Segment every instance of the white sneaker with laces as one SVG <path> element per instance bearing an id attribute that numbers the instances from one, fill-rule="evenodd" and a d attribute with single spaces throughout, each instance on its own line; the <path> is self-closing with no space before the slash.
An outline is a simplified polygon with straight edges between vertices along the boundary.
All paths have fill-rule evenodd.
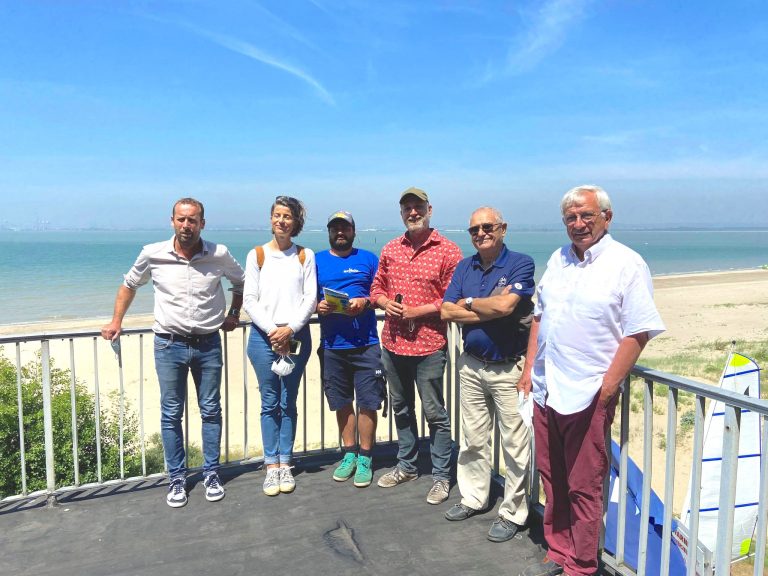
<path id="1" fill-rule="evenodd" d="M 207 500 L 213 502 L 223 499 L 225 495 L 225 491 L 216 472 L 213 472 L 205 477 L 203 483 L 205 490 L 205 495 Z"/>
<path id="2" fill-rule="evenodd" d="M 279 469 L 279 491 L 282 493 L 290 493 L 294 491 L 296 486 L 294 477 L 293 477 L 290 466 L 281 466 Z"/>
<path id="3" fill-rule="evenodd" d="M 266 471 L 266 477 L 263 486 L 263 492 L 269 496 L 277 496 L 280 492 L 280 468 L 273 468 Z"/>
<path id="4" fill-rule="evenodd" d="M 185 478 L 178 478 L 170 480 L 169 487 L 166 499 L 168 506 L 175 508 L 184 507 L 187 503 L 188 499 L 185 487 Z"/>

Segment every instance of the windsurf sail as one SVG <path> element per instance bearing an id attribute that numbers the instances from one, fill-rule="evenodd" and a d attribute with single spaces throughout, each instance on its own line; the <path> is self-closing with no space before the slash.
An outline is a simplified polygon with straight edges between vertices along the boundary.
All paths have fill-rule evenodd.
<path id="1" fill-rule="evenodd" d="M 761 424 L 759 414 L 743 409 L 741 417 L 733 541 L 731 556 L 733 561 L 748 556 L 758 518 L 759 494 L 759 485 L 761 458 Z M 723 402 L 712 401 L 707 411 L 704 427 L 698 541 L 710 550 L 716 550 L 717 540 L 723 435 L 725 416 Z M 720 383 L 721 388 L 760 399 L 760 369 L 754 360 L 744 355 L 732 352 L 729 356 Z M 691 486 L 689 481 L 681 522 L 686 526 L 690 525 Z"/>

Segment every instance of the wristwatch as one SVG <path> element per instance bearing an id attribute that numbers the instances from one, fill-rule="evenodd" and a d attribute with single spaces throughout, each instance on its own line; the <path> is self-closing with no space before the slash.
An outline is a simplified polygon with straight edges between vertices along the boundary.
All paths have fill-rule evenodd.
<path id="1" fill-rule="evenodd" d="M 473 297 L 467 297 L 465 300 L 465 307 L 466 309 L 471 311 L 472 309 Z"/>
<path id="2" fill-rule="evenodd" d="M 232 307 L 229 311 L 228 315 L 239 319 L 240 315 L 240 310 L 241 309 Z"/>

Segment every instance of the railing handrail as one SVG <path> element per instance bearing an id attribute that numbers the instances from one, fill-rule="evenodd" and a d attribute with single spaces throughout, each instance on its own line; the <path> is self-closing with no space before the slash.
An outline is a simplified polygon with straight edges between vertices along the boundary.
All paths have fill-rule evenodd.
<path id="1" fill-rule="evenodd" d="M 670 386 L 681 391 L 689 392 L 698 395 L 746 410 L 754 411 L 768 417 L 768 399 L 758 399 L 718 387 L 711 384 L 701 382 L 641 366 L 636 364 L 632 371 L 632 375 L 645 379 L 650 379 L 657 383 Z"/>

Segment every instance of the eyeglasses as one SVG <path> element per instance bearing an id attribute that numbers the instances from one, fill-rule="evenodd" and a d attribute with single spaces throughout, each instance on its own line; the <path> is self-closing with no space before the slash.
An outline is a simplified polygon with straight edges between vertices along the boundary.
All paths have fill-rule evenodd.
<path id="1" fill-rule="evenodd" d="M 484 223 L 478 225 L 472 226 L 467 229 L 468 233 L 472 236 L 476 236 L 481 229 L 485 234 L 489 234 L 496 230 L 497 228 L 501 227 L 505 223 Z"/>
<path id="2" fill-rule="evenodd" d="M 566 225 L 572 225 L 576 223 L 579 219 L 585 224 L 591 224 L 596 220 L 597 216 L 606 212 L 605 210 L 601 210 L 600 212 L 596 213 L 592 212 L 588 212 L 572 214 L 563 217 L 563 220 Z"/>

